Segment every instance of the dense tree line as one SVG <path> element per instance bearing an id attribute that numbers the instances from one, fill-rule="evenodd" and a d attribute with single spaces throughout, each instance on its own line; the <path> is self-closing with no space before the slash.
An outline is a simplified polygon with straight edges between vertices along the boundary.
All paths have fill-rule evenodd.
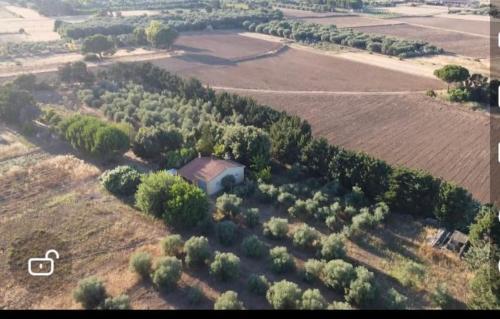
<path id="1" fill-rule="evenodd" d="M 113 159 L 127 151 L 130 143 L 129 138 L 125 132 L 119 128 L 115 126 L 102 121 L 95 117 L 78 115 L 74 115 L 62 120 L 58 125 L 58 129 L 60 133 L 74 148 L 102 159 Z"/>
<path id="2" fill-rule="evenodd" d="M 336 181 L 348 192 L 355 186 L 359 186 L 369 200 L 382 200 L 387 202 L 392 210 L 408 213 L 423 217 L 433 216 L 446 225 L 463 229 L 470 224 L 478 208 L 478 204 L 467 191 L 460 187 L 433 177 L 427 173 L 403 168 L 395 168 L 380 160 L 375 159 L 365 154 L 348 151 L 311 136 L 309 124 L 285 113 L 279 113 L 266 106 L 258 105 L 252 100 L 225 93 L 217 94 L 212 90 L 204 87 L 197 80 L 185 80 L 148 63 L 142 64 L 117 64 L 102 76 L 108 80 L 112 80 L 125 86 L 131 81 L 141 85 L 120 92 L 108 93 L 102 97 L 106 102 L 104 112 L 113 118 L 117 111 L 122 113 L 116 120 L 126 119 L 141 126 L 172 125 L 180 129 L 187 129 L 183 134 L 185 141 L 192 140 L 192 145 L 199 139 L 203 126 L 211 122 L 212 132 L 215 141 L 223 141 L 224 129 L 213 123 L 221 123 L 233 125 L 253 126 L 269 134 L 271 147 L 270 151 L 274 159 L 284 164 L 300 164 L 308 174 L 322 178 L 325 182 Z M 187 133 L 192 131 L 196 127 L 194 136 Z M 280 134 L 283 130 L 294 134 Z M 226 150 L 232 151 L 229 145 Z M 246 159 L 253 157 L 246 155 Z"/>
<path id="3" fill-rule="evenodd" d="M 385 36 L 368 34 L 350 29 L 338 29 L 333 25 L 324 25 L 299 21 L 285 20 L 275 20 L 264 23 L 257 23 L 250 21 L 243 22 L 243 27 L 253 32 L 263 33 L 290 39 L 306 43 L 333 43 L 361 49 L 392 56 L 397 56 L 405 58 L 444 53 L 443 49 L 438 48 L 426 42 L 399 39 Z"/>
<path id="4" fill-rule="evenodd" d="M 252 11 L 226 10 L 221 10 L 209 13 L 203 12 L 186 12 L 167 14 L 152 16 L 117 17 L 113 18 L 107 17 L 96 17 L 80 23 L 73 23 L 59 22 L 57 25 L 57 31 L 64 37 L 74 39 L 84 38 L 95 34 L 112 35 L 131 34 L 136 27 L 140 27 L 145 28 L 150 25 L 151 21 L 159 21 L 165 25 L 173 28 L 180 32 L 185 31 L 190 31 L 203 30 L 210 26 L 215 29 L 240 28 L 242 23 L 247 20 L 257 23 L 265 22 L 274 19 L 281 19 L 283 14 L 279 11 L 270 11 L 256 10 Z"/>

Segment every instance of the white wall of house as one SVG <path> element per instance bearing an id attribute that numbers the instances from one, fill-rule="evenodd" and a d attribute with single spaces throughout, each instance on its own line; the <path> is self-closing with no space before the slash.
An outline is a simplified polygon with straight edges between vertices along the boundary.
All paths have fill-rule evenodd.
<path id="1" fill-rule="evenodd" d="M 229 168 L 223 171 L 223 172 L 213 179 L 208 183 L 207 184 L 207 190 L 206 190 L 208 195 L 212 195 L 220 191 L 222 188 L 221 182 L 223 178 L 229 175 L 233 175 L 235 177 L 236 183 L 237 184 L 243 182 L 244 178 L 244 167 L 232 167 L 234 168 Z"/>

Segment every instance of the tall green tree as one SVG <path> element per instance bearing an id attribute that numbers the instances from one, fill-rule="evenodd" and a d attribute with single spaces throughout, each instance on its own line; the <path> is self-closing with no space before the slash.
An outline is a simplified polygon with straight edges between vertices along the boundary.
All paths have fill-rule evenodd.
<path id="1" fill-rule="evenodd" d="M 261 129 L 251 126 L 232 125 L 227 127 L 222 138 L 222 142 L 225 152 L 229 152 L 233 157 L 236 160 L 248 166 L 252 165 L 252 159 L 257 156 L 261 156 L 265 162 L 269 162 L 270 158 L 270 149 L 271 145 L 268 134 Z"/>
<path id="2" fill-rule="evenodd" d="M 160 21 L 155 20 L 151 21 L 149 25 L 145 30 L 148 42 L 153 46 L 157 48 L 170 49 L 177 37 L 178 37 L 178 33 L 175 29 L 170 26 L 162 24 Z"/>
<path id="3" fill-rule="evenodd" d="M 456 83 L 462 83 L 468 79 L 470 75 L 468 70 L 462 66 L 456 65 L 446 65 L 441 68 L 434 71 L 434 75 L 440 79 L 448 84 L 448 92 L 449 90 L 449 84 Z"/>
<path id="4" fill-rule="evenodd" d="M 94 53 L 98 55 L 101 60 L 103 53 L 111 54 L 114 53 L 115 47 L 114 42 L 110 38 L 100 34 L 98 34 L 88 37 L 83 41 L 81 49 L 82 53 Z"/>
<path id="5" fill-rule="evenodd" d="M 296 116 L 282 116 L 279 120 L 272 125 L 270 129 L 270 135 L 272 146 L 272 156 L 279 161 L 286 164 L 292 164 L 299 161 L 303 148 L 308 144 L 312 137 L 310 124 Z"/>

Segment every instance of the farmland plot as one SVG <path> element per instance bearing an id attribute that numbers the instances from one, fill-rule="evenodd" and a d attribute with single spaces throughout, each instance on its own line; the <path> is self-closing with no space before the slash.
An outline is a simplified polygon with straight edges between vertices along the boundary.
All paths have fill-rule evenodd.
<path id="1" fill-rule="evenodd" d="M 53 31 L 54 19 L 42 16 L 35 11 L 31 9 L 12 6 L 6 6 L 5 8 L 17 16 L 11 17 L 4 15 L 0 16 L 0 42 L 10 42 L 33 41 L 48 41 L 59 40 L 60 38 L 59 34 Z M 24 33 L 19 33 L 20 29 L 24 29 Z"/>

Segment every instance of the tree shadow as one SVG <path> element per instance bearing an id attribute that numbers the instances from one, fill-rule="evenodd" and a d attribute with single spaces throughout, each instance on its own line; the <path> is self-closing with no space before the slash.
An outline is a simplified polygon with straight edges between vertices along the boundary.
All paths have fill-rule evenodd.
<path id="1" fill-rule="evenodd" d="M 175 44 L 174 46 L 173 44 L 173 49 L 176 50 L 180 50 L 188 52 L 197 53 L 205 52 L 209 52 L 209 50 L 205 49 L 197 48 L 189 46 L 177 44 Z"/>
<path id="2" fill-rule="evenodd" d="M 175 57 L 175 59 L 184 60 L 182 61 L 188 62 L 192 62 L 204 64 L 208 65 L 229 66 L 236 65 L 236 63 L 228 59 L 214 56 L 213 55 L 199 54 L 187 54 Z"/>

